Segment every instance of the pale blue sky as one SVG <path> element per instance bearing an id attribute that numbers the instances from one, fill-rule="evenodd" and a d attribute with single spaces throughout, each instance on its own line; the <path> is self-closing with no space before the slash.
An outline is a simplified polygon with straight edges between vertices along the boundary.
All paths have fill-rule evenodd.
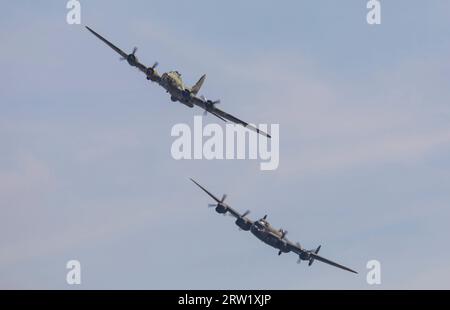
<path id="1" fill-rule="evenodd" d="M 197 289 L 286 289 L 335 288 L 374 289 L 365 282 L 367 260 L 378 259 L 382 265 L 382 288 L 448 288 L 450 251 L 448 247 L 450 188 L 450 91 L 448 85 L 450 74 L 450 4 L 447 0 L 417 1 L 383 1 L 381 26 L 366 25 L 366 1 L 255 1 L 82 1 L 82 23 L 91 26 L 127 52 L 137 45 L 140 60 L 149 65 L 158 59 L 160 71 L 178 69 L 188 84 L 192 84 L 205 72 L 208 76 L 202 91 L 207 97 L 222 99 L 222 109 L 255 123 L 279 123 L 281 138 L 279 170 L 261 173 L 258 161 L 174 161 L 170 155 L 172 125 L 182 122 L 190 123 L 200 111 L 172 103 L 162 89 L 147 82 L 141 73 L 118 60 L 118 56 L 79 25 L 66 25 L 65 1 L 3 3 L 0 12 L 0 96 L 0 205 L 0 288 L 70 288 L 65 282 L 65 263 L 72 258 L 82 261 L 82 288 Z M 219 216 L 206 206 L 211 200 L 187 179 L 192 176 L 216 194 L 228 193 L 228 203 L 240 211 L 250 209 L 253 219 L 268 214 L 271 224 L 289 230 L 289 238 L 311 249 L 322 243 L 322 255 L 361 271 L 359 277 L 320 263 L 297 265 L 293 253 L 277 257 L 277 251 L 238 229 L 231 218 Z"/>

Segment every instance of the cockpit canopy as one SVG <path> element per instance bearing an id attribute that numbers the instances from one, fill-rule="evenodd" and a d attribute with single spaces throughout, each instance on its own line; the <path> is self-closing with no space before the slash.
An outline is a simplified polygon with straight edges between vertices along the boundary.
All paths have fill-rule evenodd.
<path id="1" fill-rule="evenodd" d="M 261 219 L 256 222 L 259 227 L 263 228 L 267 226 L 267 222 L 265 220 Z"/>
<path id="2" fill-rule="evenodd" d="M 169 84 L 175 87 L 183 90 L 185 88 L 182 80 L 181 75 L 178 71 L 171 71 L 164 73 L 161 77 L 161 79 L 168 84 Z"/>
<path id="3" fill-rule="evenodd" d="M 181 73 L 179 73 L 179 72 L 175 70 L 176 71 L 171 71 L 167 73 L 170 75 L 174 75 L 180 78 L 181 78 Z"/>

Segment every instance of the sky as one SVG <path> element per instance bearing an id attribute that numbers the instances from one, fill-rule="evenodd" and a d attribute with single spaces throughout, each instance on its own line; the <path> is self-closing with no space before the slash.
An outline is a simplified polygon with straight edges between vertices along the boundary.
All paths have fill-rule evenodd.
<path id="1" fill-rule="evenodd" d="M 449 228 L 450 208 L 450 69 L 450 3 L 445 0 L 412 0 L 382 1 L 382 24 L 368 26 L 366 0 L 255 1 L 104 1 L 81 1 L 81 25 L 66 24 L 66 1 L 18 1 L 1 3 L 0 18 L 0 146 L 0 289 L 445 289 L 449 289 L 450 267 Z M 127 52 L 138 46 L 137 57 L 147 66 L 159 61 L 158 71 L 179 70 L 186 84 L 193 85 L 204 72 L 208 75 L 201 92 L 211 99 L 221 99 L 221 108 L 250 122 L 280 124 L 280 165 L 275 171 L 260 171 L 258 160 L 174 160 L 169 152 L 174 141 L 170 128 L 179 123 L 193 124 L 193 117 L 203 112 L 171 102 L 167 94 L 137 71 L 119 60 L 119 56 L 83 28 L 88 25 Z M 321 263 L 297 265 L 294 253 L 277 256 L 277 251 L 236 227 L 231 217 L 222 217 L 206 206 L 213 201 L 188 180 L 191 176 L 218 196 L 228 193 L 227 203 L 241 212 L 251 209 L 250 218 L 257 219 L 266 214 L 271 225 L 289 230 L 289 238 L 310 249 L 322 244 L 321 255 L 360 271 L 358 276 Z M 66 263 L 73 259 L 81 261 L 81 286 L 66 284 Z M 381 263 L 381 285 L 368 285 L 366 263 L 374 259 Z M 216 123 L 210 115 L 203 121 Z"/>

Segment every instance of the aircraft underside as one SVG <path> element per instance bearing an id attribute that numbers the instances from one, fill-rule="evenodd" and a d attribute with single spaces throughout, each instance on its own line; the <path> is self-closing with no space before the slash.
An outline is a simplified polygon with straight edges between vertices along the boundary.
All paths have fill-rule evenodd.
<path id="1" fill-rule="evenodd" d="M 181 90 L 177 88 L 171 87 L 170 86 L 166 88 L 167 92 L 169 93 L 171 97 L 170 98 L 172 102 L 177 102 L 177 101 L 191 108 L 195 107 L 194 106 L 194 104 L 190 102 L 190 98 L 189 94 L 186 94 L 185 91 Z"/>
<path id="2" fill-rule="evenodd" d="M 287 250 L 284 242 L 278 238 L 269 233 L 256 230 L 252 230 L 252 233 L 259 239 L 265 243 L 273 247 L 282 251 L 283 252 L 289 252 L 289 250 Z"/>

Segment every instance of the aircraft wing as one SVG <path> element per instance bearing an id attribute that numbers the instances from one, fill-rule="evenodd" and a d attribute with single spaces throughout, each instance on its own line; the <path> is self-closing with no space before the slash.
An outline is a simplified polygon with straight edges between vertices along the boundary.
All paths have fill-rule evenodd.
<path id="1" fill-rule="evenodd" d="M 139 62 L 136 62 L 136 65 L 135 65 L 139 70 L 145 74 L 147 74 L 147 67 Z"/>
<path id="2" fill-rule="evenodd" d="M 128 55 L 120 49 L 107 40 L 96 32 L 87 26 L 85 26 L 87 29 L 88 30 L 98 38 L 101 40 L 115 51 L 124 58 L 126 58 Z"/>
<path id="3" fill-rule="evenodd" d="M 233 217 L 238 218 L 245 218 L 249 223 L 253 223 L 254 222 L 244 216 L 247 214 L 241 214 L 232 208 L 230 207 L 228 207 L 227 210 Z M 248 210 L 247 212 L 249 212 Z"/>
<path id="4" fill-rule="evenodd" d="M 263 131 L 260 130 L 254 126 L 248 123 L 241 120 L 236 117 L 221 110 L 217 108 L 213 105 L 209 105 L 204 99 L 197 97 L 192 98 L 192 103 L 196 105 L 215 116 L 224 121 L 230 121 L 234 123 L 239 124 L 249 129 L 269 138 L 271 138 L 271 136 Z"/>
<path id="5" fill-rule="evenodd" d="M 124 58 L 127 58 L 128 54 L 123 51 L 119 48 L 117 47 L 109 41 L 107 40 L 102 36 L 87 26 L 85 26 L 88 31 L 89 31 L 98 38 L 110 47 L 115 51 L 121 56 Z M 135 66 L 141 71 L 145 74 L 147 75 L 147 67 L 136 60 L 136 62 Z M 155 76 L 155 80 L 157 77 L 159 76 Z"/>
<path id="6" fill-rule="evenodd" d="M 359 273 L 349 268 L 339 264 L 327 259 L 320 256 L 314 253 L 310 253 L 310 254 L 314 259 L 322 262 L 336 267 L 350 272 L 358 274 L 356 273 Z"/>
<path id="7" fill-rule="evenodd" d="M 191 177 L 190 180 L 203 190 L 203 191 L 216 201 L 218 203 L 222 202 L 220 200 L 220 199 L 215 196 L 211 193 L 198 183 L 194 180 Z"/>
<path id="8" fill-rule="evenodd" d="M 290 249 L 290 250 L 299 255 L 307 253 L 312 259 L 317 260 L 335 267 L 357 274 L 358 272 L 355 271 L 347 267 L 327 259 L 321 256 L 320 256 L 312 251 L 307 250 L 302 248 L 299 243 L 295 244 L 291 242 L 289 241 L 288 240 L 288 245 Z"/>
<path id="9" fill-rule="evenodd" d="M 200 107 L 206 111 L 210 113 L 224 121 L 230 121 L 234 123 L 239 124 L 260 134 L 269 138 L 271 138 L 270 135 L 260 130 L 254 126 L 247 123 L 230 114 L 227 113 L 217 108 L 213 104 L 209 104 L 206 100 L 202 98 L 194 96 L 192 99 L 192 103 Z M 157 63 L 151 67 L 147 67 L 141 63 L 136 59 L 134 65 L 150 79 L 153 81 L 160 83 L 160 76 L 156 73 L 155 68 Z M 107 40 L 99 34 L 87 26 L 85 28 L 115 51 L 122 57 L 126 59 L 129 55 L 123 51 Z M 204 80 L 204 75 L 197 83 L 193 89 L 194 93 L 198 92 Z"/>
<path id="10" fill-rule="evenodd" d="M 211 193 L 206 189 L 194 180 L 191 178 L 189 179 L 199 187 L 207 194 L 218 203 L 223 203 L 223 199 L 221 200 L 217 197 Z M 244 218 L 247 213 L 245 214 L 241 214 L 237 211 L 230 207 L 231 206 L 226 205 L 226 209 L 229 214 L 236 218 Z M 250 219 L 246 218 L 248 222 L 253 223 Z"/>

